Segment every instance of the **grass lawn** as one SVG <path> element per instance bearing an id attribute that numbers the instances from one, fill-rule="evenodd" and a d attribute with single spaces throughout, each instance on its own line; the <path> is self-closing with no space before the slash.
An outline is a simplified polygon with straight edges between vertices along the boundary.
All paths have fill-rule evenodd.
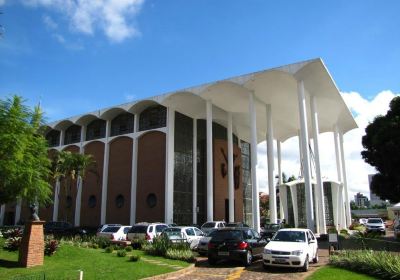
<path id="1" fill-rule="evenodd" d="M 77 279 L 79 274 L 78 270 L 84 270 L 84 279 L 139 279 L 178 270 L 169 266 L 154 264 L 141 260 L 137 262 L 130 262 L 128 256 L 132 254 L 144 256 L 146 259 L 157 260 L 165 264 L 175 265 L 183 267 L 187 267 L 189 264 L 185 262 L 172 260 L 144 255 L 142 251 L 133 250 L 132 252 L 128 252 L 126 257 L 117 257 L 115 253 L 105 253 L 103 249 L 97 249 L 81 248 L 69 245 L 62 245 L 54 255 L 50 257 L 45 256 L 44 265 L 40 267 L 28 268 L 30 269 L 16 267 L 18 258 L 18 252 L 10 252 L 3 250 L 2 242 L 0 242 L 0 279 L 13 279 L 13 277 L 21 275 L 39 275 L 45 273 L 47 279 Z"/>
<path id="2" fill-rule="evenodd" d="M 307 280 L 334 280 L 338 279 L 343 280 L 372 280 L 377 279 L 370 276 L 363 274 L 356 273 L 348 270 L 343 269 L 330 266 L 326 266 L 317 270 L 317 271 L 307 278 Z"/>

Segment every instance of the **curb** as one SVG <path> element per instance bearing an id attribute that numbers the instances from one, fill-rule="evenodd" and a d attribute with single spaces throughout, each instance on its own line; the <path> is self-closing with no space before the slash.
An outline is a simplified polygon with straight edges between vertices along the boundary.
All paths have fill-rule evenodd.
<path id="1" fill-rule="evenodd" d="M 179 275 L 181 276 L 188 273 L 195 267 L 195 263 L 193 263 L 188 266 L 188 267 L 175 271 L 163 274 L 153 276 L 145 278 L 141 278 L 144 280 L 157 279 L 165 279 L 171 277 L 177 276 Z"/>

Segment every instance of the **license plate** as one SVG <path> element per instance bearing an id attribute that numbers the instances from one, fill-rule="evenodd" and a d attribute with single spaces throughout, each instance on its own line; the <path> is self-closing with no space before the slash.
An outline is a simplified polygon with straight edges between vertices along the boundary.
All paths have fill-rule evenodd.
<path id="1" fill-rule="evenodd" d="M 279 259 L 275 259 L 275 262 L 280 263 L 286 263 L 286 261 L 287 260 L 283 259 L 277 258 Z"/>
<path id="2" fill-rule="evenodd" d="M 223 251 L 221 251 L 217 253 L 219 254 L 217 255 L 222 256 L 229 256 L 229 252 Z"/>

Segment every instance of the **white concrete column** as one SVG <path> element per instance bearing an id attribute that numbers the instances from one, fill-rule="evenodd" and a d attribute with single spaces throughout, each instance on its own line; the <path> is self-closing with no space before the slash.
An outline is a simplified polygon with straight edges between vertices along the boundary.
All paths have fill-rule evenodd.
<path id="1" fill-rule="evenodd" d="M 213 197 L 214 199 L 213 192 L 213 146 L 212 123 L 212 104 L 210 100 L 207 100 L 206 105 L 206 134 L 207 156 L 207 221 L 214 221 L 213 208 Z"/>
<path id="2" fill-rule="evenodd" d="M 61 129 L 60 132 L 60 146 L 63 146 L 64 144 L 65 133 L 65 129 Z"/>
<path id="3" fill-rule="evenodd" d="M 132 159 L 131 180 L 131 189 L 130 206 L 131 204 L 130 213 L 130 225 L 134 225 L 136 222 L 136 207 L 137 185 L 137 167 L 138 145 L 138 140 L 140 140 L 136 137 L 132 137 L 133 142 L 132 153 Z M 139 123 L 139 116 L 138 114 L 134 116 L 134 133 L 138 131 Z"/>
<path id="4" fill-rule="evenodd" d="M 232 113 L 228 111 L 228 126 L 227 131 L 228 156 L 228 187 L 229 209 L 229 223 L 234 222 L 235 217 L 234 206 L 234 178 L 233 147 L 233 134 Z"/>
<path id="5" fill-rule="evenodd" d="M 287 213 L 285 216 L 284 206 L 282 196 L 283 198 L 283 194 L 281 194 L 281 190 L 282 190 L 281 186 L 283 183 L 282 177 L 281 160 L 281 142 L 278 140 L 276 141 L 277 145 L 277 151 L 278 169 L 278 183 L 279 189 L 280 207 L 280 217 L 281 221 L 287 217 Z M 285 200 L 286 202 L 286 198 L 285 196 Z"/>
<path id="6" fill-rule="evenodd" d="M 304 85 L 303 81 L 298 81 L 298 97 L 300 118 L 301 138 L 301 145 L 303 153 L 304 165 L 303 163 L 304 175 L 305 186 L 306 200 L 307 227 L 308 228 L 314 231 L 315 229 L 315 225 L 313 209 L 312 188 L 311 182 L 310 163 L 310 158 L 308 150 L 309 144 L 308 129 L 307 124 L 306 101 L 304 89 Z"/>
<path id="7" fill-rule="evenodd" d="M 300 170 L 300 177 L 303 177 L 304 172 L 303 169 L 303 151 L 301 139 L 302 139 L 302 134 L 300 129 L 298 132 L 298 137 L 299 153 Z"/>
<path id="8" fill-rule="evenodd" d="M 277 214 L 276 193 L 276 187 L 274 183 L 274 159 L 273 136 L 273 130 L 272 113 L 272 109 L 270 104 L 266 104 L 267 127 L 267 151 L 268 173 L 268 179 L 269 197 L 270 219 L 270 223 L 277 223 Z"/>
<path id="9" fill-rule="evenodd" d="M 193 158 L 192 162 L 193 172 L 192 170 L 193 177 L 192 181 L 193 187 L 193 202 L 192 206 L 193 218 L 192 220 L 194 225 L 198 224 L 197 223 L 197 119 L 194 118 L 193 121 Z"/>
<path id="10" fill-rule="evenodd" d="M 81 177 L 79 173 L 77 175 L 77 186 L 76 184 L 77 189 L 77 193 L 75 205 L 74 225 L 76 226 L 80 226 L 81 203 L 82 197 L 82 187 L 83 182 Z M 86 138 L 86 126 L 82 124 L 81 128 L 81 132 L 80 149 L 80 154 L 84 154 L 84 147 L 83 145 Z"/>
<path id="11" fill-rule="evenodd" d="M 167 132 L 166 139 L 167 143 L 166 148 L 166 176 L 165 199 L 165 223 L 169 224 L 173 223 L 173 211 L 174 179 L 174 147 L 175 117 L 175 110 L 169 106 L 167 109 Z"/>
<path id="12" fill-rule="evenodd" d="M 293 186 L 289 187 L 291 194 L 293 209 L 293 213 L 294 217 L 295 227 L 298 227 L 299 221 L 298 211 L 297 196 L 297 190 L 296 185 L 291 185 Z"/>
<path id="13" fill-rule="evenodd" d="M 105 224 L 106 222 L 106 215 L 107 201 L 107 197 L 108 191 L 107 193 L 108 185 L 108 178 L 109 156 L 109 150 L 110 148 L 109 137 L 111 125 L 111 121 L 107 119 L 106 124 L 106 135 L 104 152 L 102 182 L 102 187 L 101 208 L 101 224 Z"/>
<path id="14" fill-rule="evenodd" d="M 59 201 L 60 185 L 60 181 L 58 178 L 56 181 L 54 193 L 54 197 L 53 212 L 53 221 L 58 221 L 58 217 Z"/>
<path id="15" fill-rule="evenodd" d="M 5 204 L 2 204 L 0 207 L 0 226 L 4 226 L 4 222 L 5 210 Z"/>
<path id="16" fill-rule="evenodd" d="M 319 133 L 318 114 L 317 109 L 316 100 L 315 96 L 311 96 L 311 115 L 313 131 L 314 155 L 315 159 L 316 179 L 317 184 L 316 187 L 316 195 L 318 203 L 319 225 L 320 232 L 319 233 L 323 234 L 327 233 L 326 227 L 324 197 L 324 193 L 322 177 L 320 164 L 319 145 Z"/>
<path id="17" fill-rule="evenodd" d="M 337 189 L 337 196 L 338 194 L 337 201 L 338 205 L 337 212 L 337 223 L 338 229 L 342 228 L 343 226 L 342 216 L 341 211 L 342 207 L 341 198 L 342 194 L 340 186 L 343 184 L 342 175 L 342 165 L 340 155 L 339 135 L 338 128 L 336 125 L 334 128 L 334 132 L 333 137 L 334 135 L 335 156 L 336 161 L 337 173 L 337 179 L 340 185 Z"/>
<path id="18" fill-rule="evenodd" d="M 283 185 L 280 185 L 279 187 L 280 199 L 282 215 L 281 216 L 281 223 L 284 218 L 287 224 L 288 222 L 288 206 L 287 195 L 288 187 Z"/>
<path id="19" fill-rule="evenodd" d="M 21 216 L 22 201 L 20 197 L 19 199 L 18 197 L 16 206 L 15 210 L 15 214 L 14 225 L 17 225 L 20 220 Z"/>
<path id="20" fill-rule="evenodd" d="M 256 114 L 255 99 L 254 94 L 252 91 L 249 95 L 249 113 L 250 117 L 251 137 L 251 171 L 252 193 L 252 199 L 253 221 L 253 228 L 258 232 L 260 232 L 260 222 L 259 199 L 259 190 L 257 180 L 257 133 Z"/>
<path id="21" fill-rule="evenodd" d="M 332 183 L 330 184 L 332 195 L 332 202 L 331 202 L 333 206 L 333 214 L 334 224 L 337 229 L 339 229 L 340 222 L 339 219 L 339 199 L 338 201 L 340 185 L 334 184 L 336 183 Z"/>
<path id="22" fill-rule="evenodd" d="M 351 214 L 350 203 L 348 195 L 347 176 L 345 161 L 343 143 L 343 134 L 340 130 L 339 135 L 340 152 L 341 156 L 342 168 L 344 195 L 345 214 L 346 228 L 348 228 L 351 224 Z"/>

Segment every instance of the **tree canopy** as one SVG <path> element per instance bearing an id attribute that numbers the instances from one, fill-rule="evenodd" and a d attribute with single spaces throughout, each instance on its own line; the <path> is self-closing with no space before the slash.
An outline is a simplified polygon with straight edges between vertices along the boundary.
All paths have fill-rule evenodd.
<path id="1" fill-rule="evenodd" d="M 50 163 L 47 152 L 47 142 L 43 135 L 43 114 L 39 106 L 34 107 L 33 110 L 24 104 L 24 100 L 19 96 L 15 96 L 0 101 L 0 204 L 15 201 L 18 197 L 30 202 L 37 201 L 40 203 L 45 203 L 49 201 L 51 193 L 51 189 L 48 182 L 50 174 Z"/>
<path id="2" fill-rule="evenodd" d="M 375 167 L 378 173 L 373 176 L 371 185 L 372 187 L 372 191 L 378 195 L 382 199 L 387 199 L 392 202 L 400 202 L 400 115 L 400 97 L 395 97 L 390 103 L 390 107 L 386 115 L 382 116 L 378 116 L 365 128 L 366 134 L 362 139 L 362 144 L 365 150 L 361 152 L 362 157 L 366 162 Z"/>

